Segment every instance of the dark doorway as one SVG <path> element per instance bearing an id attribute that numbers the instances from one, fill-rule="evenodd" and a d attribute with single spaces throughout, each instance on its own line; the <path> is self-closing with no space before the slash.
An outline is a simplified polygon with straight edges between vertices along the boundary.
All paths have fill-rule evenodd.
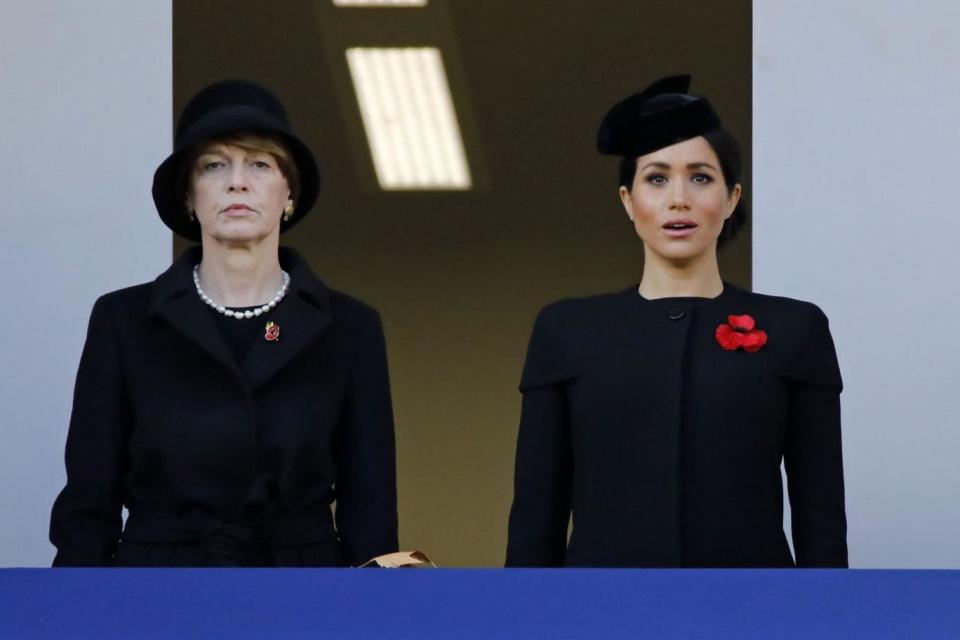
<path id="1" fill-rule="evenodd" d="M 744 147 L 747 199 L 749 195 L 751 120 L 751 0 L 586 0 L 431 0 L 425 9 L 333 9 L 331 0 L 294 0 L 268 5 L 250 0 L 174 1 L 174 106 L 177 114 L 188 96 L 209 82 L 228 77 L 247 77 L 273 88 L 287 104 L 294 127 L 308 139 L 321 164 L 325 185 L 314 213 L 282 239 L 307 257 L 317 274 L 329 284 L 377 307 L 387 334 L 397 428 L 401 548 L 423 549 L 441 566 L 501 566 L 512 490 L 513 459 L 520 402 L 517 386 L 532 322 L 539 307 L 557 298 L 619 290 L 640 280 L 642 249 L 616 197 L 616 159 L 598 156 L 593 147 L 598 120 L 613 102 L 667 73 L 692 73 L 693 92 L 707 95 Z M 384 192 L 377 187 L 342 49 L 357 45 L 441 47 L 477 188 L 459 192 Z M 750 284 L 750 233 L 748 228 L 720 256 L 724 278 L 743 287 Z"/>

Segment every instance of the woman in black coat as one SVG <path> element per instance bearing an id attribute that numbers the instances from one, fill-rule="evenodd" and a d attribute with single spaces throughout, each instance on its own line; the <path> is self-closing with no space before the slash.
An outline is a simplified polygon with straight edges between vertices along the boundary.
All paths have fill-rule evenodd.
<path id="1" fill-rule="evenodd" d="M 289 128 L 283 106 L 270 92 L 250 82 L 226 81 L 203 89 L 186 107 L 176 130 L 175 152 L 156 170 L 153 194 L 161 218 L 174 232 L 202 244 L 189 250 L 153 282 L 110 293 L 96 301 L 78 373 L 66 450 L 67 483 L 53 506 L 50 535 L 57 552 L 53 565 L 176 566 L 350 566 L 397 549 L 394 433 L 384 341 L 379 315 L 371 308 L 324 285 L 295 252 L 279 247 L 279 235 L 309 212 L 319 191 L 319 172 L 310 150 Z M 130 512 L 124 526 L 120 515 L 124 506 Z"/>
<path id="2" fill-rule="evenodd" d="M 506 564 L 510 566 L 685 567 L 846 567 L 847 558 L 840 428 L 841 377 L 826 317 L 813 303 L 747 292 L 721 281 L 716 254 L 718 240 L 727 239 L 743 222 L 738 147 L 705 99 L 688 95 L 689 76 L 667 78 L 615 105 L 601 123 L 598 142 L 600 152 L 621 156 L 620 197 L 645 250 L 642 281 L 622 292 L 549 304 L 536 319 L 520 387 L 523 396 Z M 786 464 L 795 556 L 791 556 L 783 528 L 781 461 Z"/>

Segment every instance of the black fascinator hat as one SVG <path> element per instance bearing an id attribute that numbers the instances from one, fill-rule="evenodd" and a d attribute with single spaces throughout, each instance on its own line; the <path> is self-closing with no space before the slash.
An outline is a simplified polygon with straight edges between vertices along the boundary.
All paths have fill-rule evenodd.
<path id="1" fill-rule="evenodd" d="M 615 104 L 602 119 L 597 136 L 597 148 L 601 154 L 621 156 L 620 186 L 629 189 L 634 180 L 637 157 L 702 135 L 717 155 L 728 191 L 741 181 L 741 150 L 735 138 L 723 128 L 722 123 L 707 99 L 689 94 L 690 75 L 679 75 L 664 78 L 655 82 L 645 89 Z M 742 196 L 734 211 L 724 224 L 717 246 L 722 245 L 734 237 L 747 219 L 746 205 Z"/>
<path id="2" fill-rule="evenodd" d="M 176 128 L 173 153 L 157 168 L 154 177 L 152 194 L 160 218 L 174 232 L 185 238 L 200 241 L 200 225 L 189 218 L 178 183 L 181 163 L 194 145 L 217 137 L 244 132 L 263 134 L 278 138 L 290 151 L 299 173 L 300 191 L 296 198 L 295 208 L 288 220 L 281 222 L 281 233 L 293 226 L 310 211 L 319 193 L 320 181 L 319 171 L 313 155 L 305 143 L 293 133 L 288 122 L 286 112 L 278 98 L 265 88 L 252 82 L 239 80 L 227 80 L 210 85 L 195 95 L 184 108 Z"/>
<path id="3" fill-rule="evenodd" d="M 602 119 L 597 136 L 597 148 L 600 153 L 628 157 L 636 157 L 704 134 L 721 128 L 721 122 L 710 104 L 705 98 L 688 95 L 690 75 L 678 75 L 660 79 L 642 91 L 634 94 L 614 105 Z"/>

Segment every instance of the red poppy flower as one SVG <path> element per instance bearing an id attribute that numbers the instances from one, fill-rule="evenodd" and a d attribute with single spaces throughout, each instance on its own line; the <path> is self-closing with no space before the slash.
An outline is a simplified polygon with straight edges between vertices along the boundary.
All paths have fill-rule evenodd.
<path id="1" fill-rule="evenodd" d="M 762 348 L 767 343 L 767 333 L 761 330 L 753 330 L 743 335 L 742 342 L 743 349 L 748 352 L 755 352 Z"/>
<path id="2" fill-rule="evenodd" d="M 718 342 L 724 350 L 737 350 L 742 344 L 742 334 L 737 332 L 730 324 L 722 324 L 717 327 L 715 335 Z"/>
<path id="3" fill-rule="evenodd" d="M 750 315 L 728 315 L 728 323 L 722 324 L 717 327 L 715 335 L 717 341 L 723 349 L 732 351 L 742 347 L 745 351 L 755 352 L 762 348 L 767 342 L 767 335 L 765 331 L 755 329 L 756 323 Z"/>
<path id="4" fill-rule="evenodd" d="M 745 314 L 743 315 L 732 315 L 728 316 L 729 325 L 735 330 L 748 332 L 754 329 L 755 325 L 755 320 L 750 316 Z"/>
<path id="5" fill-rule="evenodd" d="M 280 330 L 279 325 L 271 321 L 266 324 L 265 331 L 265 336 L 264 336 L 267 341 L 277 341 L 279 338 Z"/>

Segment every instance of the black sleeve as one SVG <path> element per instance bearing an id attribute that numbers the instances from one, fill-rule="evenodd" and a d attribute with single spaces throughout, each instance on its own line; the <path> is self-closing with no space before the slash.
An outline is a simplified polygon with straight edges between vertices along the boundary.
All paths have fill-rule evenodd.
<path id="1" fill-rule="evenodd" d="M 521 386 L 523 397 L 515 463 L 514 498 L 509 519 L 506 567 L 540 567 L 563 566 L 567 542 L 567 533 L 570 514 L 573 465 L 566 384 L 570 378 L 570 371 L 565 362 L 560 337 L 553 327 L 554 323 L 547 308 L 538 316 L 528 350 Z"/>
<path id="2" fill-rule="evenodd" d="M 804 336 L 794 364 L 795 378 L 791 385 L 788 430 L 784 460 L 788 480 L 794 547 L 798 567 L 848 567 L 839 398 L 842 386 L 837 359 L 826 316 L 818 309 Z"/>
<path id="3" fill-rule="evenodd" d="M 339 469 L 336 484 L 336 525 L 347 565 L 359 565 L 373 557 L 398 550 L 398 530 L 394 428 L 384 334 L 379 317 L 374 312 L 368 322 L 355 354 L 347 396 L 344 417 L 338 431 L 336 450 Z"/>
<path id="4" fill-rule="evenodd" d="M 94 305 L 76 379 L 72 411 L 66 445 L 65 457 L 67 482 L 53 505 L 50 528 L 50 540 L 57 549 L 53 566 L 95 566 L 108 564 L 118 542 L 122 525 L 122 485 L 125 461 L 124 453 L 131 417 L 125 391 L 117 342 L 106 301 L 102 298 Z"/>

